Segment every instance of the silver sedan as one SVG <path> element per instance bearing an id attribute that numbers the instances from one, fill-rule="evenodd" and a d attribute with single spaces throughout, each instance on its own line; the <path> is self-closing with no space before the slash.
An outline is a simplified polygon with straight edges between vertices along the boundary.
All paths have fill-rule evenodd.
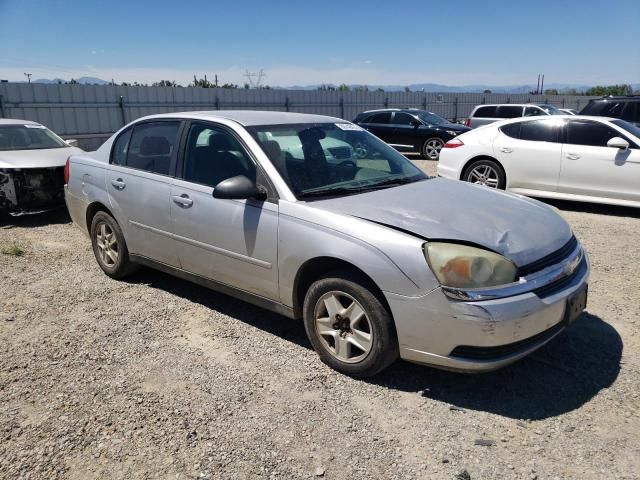
<path id="1" fill-rule="evenodd" d="M 537 201 L 460 182 L 430 178 L 399 153 L 358 126 L 338 118 L 279 112 L 220 111 L 162 114 L 139 119 L 117 132 L 98 151 L 70 157 L 65 197 L 72 218 L 91 239 L 98 264 L 107 275 L 118 279 L 134 272 L 139 265 L 151 266 L 294 318 L 302 318 L 310 341 L 324 363 L 352 376 L 373 376 L 400 357 L 413 362 L 462 371 L 484 371 L 501 367 L 523 357 L 550 340 L 578 317 L 585 307 L 590 262 L 566 222 L 552 209 Z"/>

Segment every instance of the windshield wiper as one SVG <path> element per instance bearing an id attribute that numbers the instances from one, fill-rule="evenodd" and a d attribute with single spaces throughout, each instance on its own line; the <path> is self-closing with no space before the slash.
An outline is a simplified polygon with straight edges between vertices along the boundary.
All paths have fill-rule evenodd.
<path id="1" fill-rule="evenodd" d="M 307 192 L 303 191 L 298 194 L 298 197 L 303 198 L 339 195 L 349 195 L 400 185 L 411 183 L 429 178 L 425 176 L 424 178 L 405 177 L 397 178 L 392 178 L 376 183 L 368 185 L 362 185 L 351 187 L 340 187 L 320 189 L 315 189 Z"/>

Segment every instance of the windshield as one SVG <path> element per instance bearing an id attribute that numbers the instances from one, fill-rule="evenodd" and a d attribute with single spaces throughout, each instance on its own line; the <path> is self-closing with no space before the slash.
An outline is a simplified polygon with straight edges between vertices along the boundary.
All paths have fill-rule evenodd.
<path id="1" fill-rule="evenodd" d="M 247 128 L 260 145 L 273 164 L 298 198 L 303 198 L 352 194 L 380 188 L 423 180 L 429 178 L 422 171 L 394 149 L 356 125 L 348 123 L 324 123 L 320 124 L 306 124 L 259 126 Z"/>
<path id="2" fill-rule="evenodd" d="M 425 112 L 420 112 L 416 114 L 424 123 L 431 125 L 437 125 L 449 122 L 435 113 L 423 111 Z"/>
<path id="3" fill-rule="evenodd" d="M 614 120 L 610 121 L 617 126 L 622 128 L 633 135 L 639 138 L 640 138 L 640 128 L 626 121 L 622 120 Z"/>
<path id="4" fill-rule="evenodd" d="M 9 150 L 22 150 L 45 149 L 60 148 L 69 146 L 64 141 L 52 132 L 42 125 L 29 124 L 23 125 L 0 125 L 0 150 L 6 151 Z"/>
<path id="5" fill-rule="evenodd" d="M 551 115 L 565 115 L 567 114 L 556 107 L 552 105 L 549 105 L 543 104 L 541 105 L 537 105 L 541 108 L 548 114 Z"/>

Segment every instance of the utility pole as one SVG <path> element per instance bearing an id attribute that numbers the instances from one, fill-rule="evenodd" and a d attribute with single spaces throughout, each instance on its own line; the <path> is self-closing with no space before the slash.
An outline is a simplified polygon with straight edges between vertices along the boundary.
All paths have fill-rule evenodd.
<path id="1" fill-rule="evenodd" d="M 215 76 L 215 87 L 218 87 L 218 77 L 216 73 Z"/>
<path id="2" fill-rule="evenodd" d="M 542 94 L 544 91 L 544 74 L 542 74 L 541 86 L 540 90 L 540 94 Z"/>
<path id="3" fill-rule="evenodd" d="M 24 73 L 24 74 L 28 79 L 28 83 L 30 83 L 30 79 L 32 75 L 32 73 Z"/>
<path id="4" fill-rule="evenodd" d="M 255 73 L 249 72 L 247 69 L 245 74 L 243 75 L 248 78 L 249 83 L 252 88 L 259 88 L 261 84 L 262 78 L 266 76 L 262 68 L 259 72 Z"/>

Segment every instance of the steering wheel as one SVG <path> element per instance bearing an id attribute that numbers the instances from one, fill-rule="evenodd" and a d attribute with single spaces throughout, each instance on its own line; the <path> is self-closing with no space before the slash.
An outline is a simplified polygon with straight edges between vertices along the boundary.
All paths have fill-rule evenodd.
<path id="1" fill-rule="evenodd" d="M 339 177 L 342 179 L 348 180 L 353 178 L 357 172 L 358 168 L 356 163 L 352 160 L 345 160 L 336 165 L 335 169 L 338 173 Z"/>

